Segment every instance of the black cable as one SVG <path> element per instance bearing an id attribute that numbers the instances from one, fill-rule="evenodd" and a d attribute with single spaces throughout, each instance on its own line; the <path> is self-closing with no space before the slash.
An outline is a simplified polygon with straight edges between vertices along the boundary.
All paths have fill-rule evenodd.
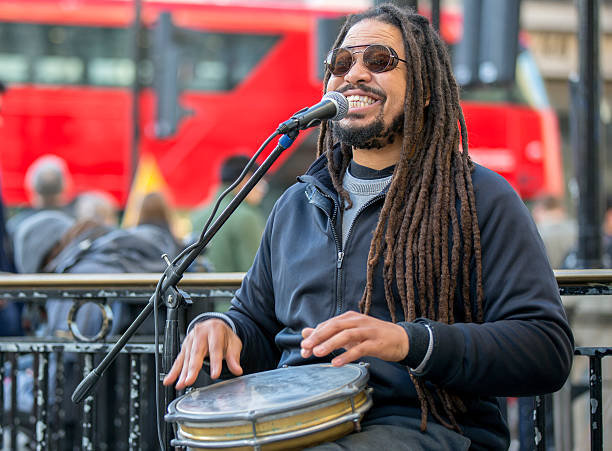
<path id="1" fill-rule="evenodd" d="M 159 339 L 158 316 L 158 306 L 161 295 L 161 286 L 165 277 L 165 272 L 160 278 L 156 287 L 154 297 L 154 305 L 153 309 L 154 317 L 154 353 L 155 375 L 155 394 L 157 431 L 158 439 L 161 451 L 165 451 L 165 442 L 164 435 L 162 432 L 162 427 L 160 415 L 160 409 L 162 409 L 162 404 L 160 403 L 159 388 L 160 381 L 159 374 L 160 376 L 159 365 Z M 165 405 L 164 407 L 163 406 L 165 412 Z"/>
<path id="2" fill-rule="evenodd" d="M 228 194 L 233 191 L 249 172 L 256 160 L 263 151 L 270 141 L 280 134 L 280 133 L 276 131 L 268 137 L 249 161 L 237 179 L 219 196 L 207 221 L 200 235 L 198 240 L 187 247 L 179 253 L 172 263 L 174 264 L 178 262 L 186 253 L 199 246 L 202 247 L 202 240 L 216 214 L 221 202 L 226 196 Z"/>
<path id="3" fill-rule="evenodd" d="M 178 263 L 189 252 L 199 247 L 198 254 L 204 249 L 203 239 L 215 216 L 221 202 L 227 194 L 233 191 L 236 187 L 250 171 L 256 160 L 270 142 L 273 139 L 280 134 L 277 130 L 273 134 L 268 137 L 249 161 L 239 176 L 219 197 L 199 237 L 198 241 L 188 246 L 179 253 L 173 260 L 171 264 L 173 266 Z M 159 376 L 159 340 L 158 317 L 158 307 L 161 295 L 161 287 L 166 275 L 165 271 L 159 280 L 155 290 L 153 311 L 154 315 L 154 324 L 155 344 L 154 355 L 156 379 L 155 384 L 156 417 L 157 421 L 157 432 L 160 449 L 165 451 L 165 445 L 164 434 L 162 434 L 162 426 L 160 412 L 162 408 L 159 397 L 159 386 L 161 382 Z M 163 406 L 164 411 L 167 406 Z"/>

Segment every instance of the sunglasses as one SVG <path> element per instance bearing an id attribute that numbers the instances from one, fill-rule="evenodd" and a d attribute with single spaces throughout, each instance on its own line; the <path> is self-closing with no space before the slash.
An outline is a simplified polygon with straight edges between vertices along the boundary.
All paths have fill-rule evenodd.
<path id="1" fill-rule="evenodd" d="M 324 63 L 327 68 L 334 76 L 342 76 L 349 72 L 356 61 L 355 54 L 363 53 L 363 64 L 370 72 L 379 73 L 394 69 L 400 61 L 407 63 L 407 61 L 398 57 L 397 53 L 393 48 L 378 44 L 365 45 L 342 47 L 334 49 L 329 53 Z M 356 51 L 350 49 L 356 48 L 364 48 L 364 50 Z"/>

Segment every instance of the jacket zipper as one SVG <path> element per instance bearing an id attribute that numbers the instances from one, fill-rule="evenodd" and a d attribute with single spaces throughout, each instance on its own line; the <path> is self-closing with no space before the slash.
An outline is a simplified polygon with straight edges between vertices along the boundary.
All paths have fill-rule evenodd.
<path id="1" fill-rule="evenodd" d="M 361 207 L 356 214 L 347 234 L 346 241 L 344 244 L 343 248 L 338 251 L 337 270 L 336 305 L 337 305 L 336 312 L 336 316 L 342 313 L 343 305 L 343 297 L 341 288 L 343 277 L 343 269 L 344 249 L 350 238 L 355 223 L 356 223 L 359 216 L 364 210 L 374 203 L 383 198 L 384 198 L 385 194 L 379 194 L 372 198 Z"/>
<path id="2" fill-rule="evenodd" d="M 343 306 L 342 284 L 343 278 L 343 262 L 345 254 L 337 233 L 334 222 L 338 208 L 336 201 L 330 196 L 314 185 L 319 193 L 333 202 L 334 206 L 334 211 L 331 217 L 328 212 L 322 208 L 329 220 L 337 250 L 336 273 L 336 316 L 342 312 Z M 385 194 L 379 194 L 371 199 L 362 206 L 357 213 L 348 231 L 346 241 L 348 242 L 355 223 L 359 215 L 368 207 L 385 196 Z"/>
<path id="3" fill-rule="evenodd" d="M 340 303 L 341 305 L 341 295 L 340 291 L 342 272 L 342 263 L 344 255 L 335 225 L 335 220 L 336 214 L 339 208 L 335 199 L 321 190 L 315 185 L 315 189 L 323 196 L 331 200 L 334 205 L 334 210 L 331 216 L 326 209 L 316 206 L 321 209 L 328 218 L 332 232 L 337 251 L 336 272 L 336 306 Z M 338 311 L 338 306 L 335 310 Z"/>

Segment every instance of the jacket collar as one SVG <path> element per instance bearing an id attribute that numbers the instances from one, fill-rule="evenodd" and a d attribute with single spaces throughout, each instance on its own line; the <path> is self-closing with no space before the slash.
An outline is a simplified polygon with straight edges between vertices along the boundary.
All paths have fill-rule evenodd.
<path id="1" fill-rule="evenodd" d="M 327 155 L 323 154 L 314 161 L 305 174 L 297 178 L 299 182 L 301 182 L 314 185 L 326 194 L 332 196 L 333 199 L 337 201 L 337 192 L 333 185 L 327 166 L 328 162 Z M 332 152 L 334 158 L 339 164 L 341 157 L 340 145 L 336 145 Z"/>

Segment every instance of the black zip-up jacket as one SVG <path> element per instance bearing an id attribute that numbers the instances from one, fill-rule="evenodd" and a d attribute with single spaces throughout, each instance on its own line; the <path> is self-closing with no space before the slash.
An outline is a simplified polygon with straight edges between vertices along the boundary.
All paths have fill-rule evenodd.
<path id="1" fill-rule="evenodd" d="M 541 240 L 528 211 L 506 181 L 492 171 L 477 165 L 472 176 L 481 235 L 484 299 L 484 324 L 462 323 L 463 302 L 459 289 L 454 309 L 457 323 L 450 325 L 427 320 L 433 331 L 435 347 L 421 377 L 427 382 L 459 394 L 466 404 L 467 412 L 458 414 L 457 419 L 464 433 L 472 442 L 472 449 L 506 449 L 509 444 L 508 430 L 499 410 L 497 396 L 523 396 L 557 391 L 567 378 L 572 362 L 573 338 Z M 384 199 L 384 193 L 371 200 L 359 211 L 345 244 L 341 242 L 341 218 L 337 194 L 332 185 L 324 155 L 280 197 L 270 215 L 259 250 L 228 312 L 243 343 L 241 359 L 245 372 L 263 371 L 284 365 L 298 365 L 322 361 L 315 358 L 303 359 L 300 354 L 301 330 L 349 310 L 357 310 L 365 286 L 366 262 L 372 236 Z M 401 424 L 404 417 L 420 418 L 420 404 L 406 365 L 364 357 L 370 364 L 370 385 L 373 389 L 374 404 L 364 420 L 371 423 Z M 371 316 L 390 321 L 379 267 L 375 279 Z M 403 312 L 398 301 L 396 312 Z"/>

